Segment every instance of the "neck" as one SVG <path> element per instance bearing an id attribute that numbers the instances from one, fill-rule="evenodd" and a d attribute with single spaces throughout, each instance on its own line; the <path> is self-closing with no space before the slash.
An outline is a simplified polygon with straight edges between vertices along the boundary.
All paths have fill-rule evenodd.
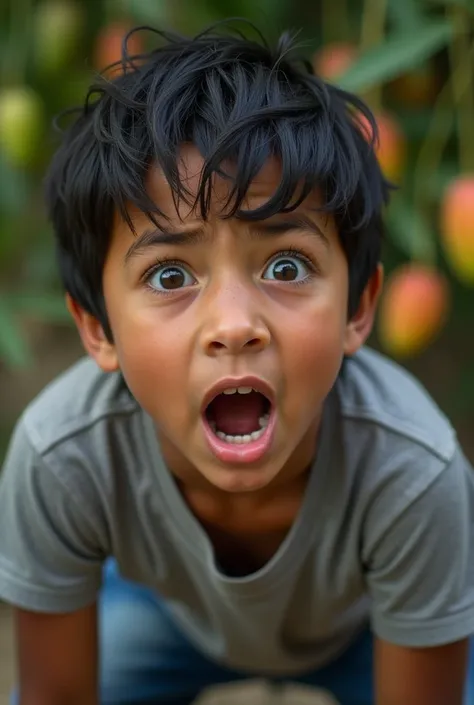
<path id="1" fill-rule="evenodd" d="M 243 492 L 229 493 L 213 485 L 192 465 L 166 437 L 159 436 L 162 453 L 167 466 L 174 477 L 181 491 L 189 503 L 200 506 L 203 513 L 207 515 L 218 515 L 223 517 L 238 516 L 248 516 L 274 511 L 276 507 L 282 507 L 289 504 L 293 505 L 296 497 L 301 499 L 316 452 L 320 422 L 319 416 L 308 430 L 305 435 L 281 470 L 269 484 L 253 492 Z"/>

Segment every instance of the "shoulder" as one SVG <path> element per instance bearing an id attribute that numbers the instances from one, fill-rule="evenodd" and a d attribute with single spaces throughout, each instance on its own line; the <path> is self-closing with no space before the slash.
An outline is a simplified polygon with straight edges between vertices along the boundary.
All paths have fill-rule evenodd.
<path id="1" fill-rule="evenodd" d="M 335 389 L 340 444 L 342 445 L 342 466 L 352 500 L 356 502 L 362 529 L 370 526 L 370 538 L 374 540 L 395 524 L 398 518 L 411 507 L 416 508 L 425 494 L 429 502 L 434 502 L 435 496 L 430 490 L 440 484 L 456 493 L 457 477 L 451 470 L 461 453 L 455 430 L 449 420 L 419 382 L 399 365 L 378 353 L 366 348 L 345 362 Z M 472 493 L 469 463 L 464 460 L 459 466 Z"/>
<path id="2" fill-rule="evenodd" d="M 365 347 L 352 358 L 346 361 L 337 383 L 338 398 L 341 417 L 348 433 L 364 437 L 364 433 L 373 437 L 384 437 L 383 447 L 386 453 L 411 446 L 413 455 L 430 456 L 445 464 L 453 458 L 457 445 L 455 432 L 449 420 L 419 382 L 402 367 L 384 356 Z"/>
<path id="3" fill-rule="evenodd" d="M 22 416 L 21 422 L 32 444 L 39 455 L 45 455 L 56 446 L 97 426 L 100 422 L 134 414 L 138 410 L 138 406 L 128 389 L 120 373 L 105 374 L 91 358 L 82 358 L 52 381 L 27 407 Z"/>
<path id="4" fill-rule="evenodd" d="M 2 482 L 0 488 L 0 514 L 3 504 L 10 504 L 17 493 L 30 500 L 28 514 L 40 514 L 47 498 L 58 497 L 58 506 L 67 501 L 67 511 L 72 514 L 74 507 L 81 519 L 76 520 L 82 525 L 94 526 L 95 534 L 106 535 L 114 498 L 122 495 L 121 484 L 127 483 L 132 466 L 129 458 L 139 458 L 143 446 L 141 410 L 129 391 L 120 373 L 107 374 L 101 371 L 92 359 L 86 358 L 80 360 L 52 381 L 27 407 L 17 423 L 11 438 L 2 472 Z"/>
<path id="5" fill-rule="evenodd" d="M 113 510 L 116 505 L 115 496 L 127 496 L 120 488 L 114 493 L 122 467 L 120 452 L 111 447 L 112 430 L 108 420 L 133 409 L 129 395 L 125 395 L 119 375 L 104 376 L 91 360 L 81 360 L 47 386 L 27 408 L 14 429 L 0 477 L 0 596 L 29 610 L 52 612 L 76 610 L 94 601 L 101 581 L 103 558 L 112 551 L 114 532 L 121 513 Z"/>

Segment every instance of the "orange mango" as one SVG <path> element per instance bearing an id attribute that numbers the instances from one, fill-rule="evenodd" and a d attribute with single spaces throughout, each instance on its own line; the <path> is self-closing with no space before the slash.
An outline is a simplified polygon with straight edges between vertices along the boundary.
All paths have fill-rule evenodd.
<path id="1" fill-rule="evenodd" d="M 444 195 L 441 211 L 441 241 L 447 260 L 458 279 L 468 285 L 474 285 L 474 174 L 467 174 L 456 179 L 449 185 Z"/>
<path id="2" fill-rule="evenodd" d="M 346 72 L 358 56 L 358 51 L 356 46 L 347 42 L 335 42 L 326 45 L 316 53 L 313 59 L 313 67 L 316 73 L 324 79 L 328 81 L 335 81 Z"/>
<path id="3" fill-rule="evenodd" d="M 407 150 L 407 142 L 405 136 L 395 118 L 390 114 L 386 112 L 379 112 L 375 116 L 377 122 L 379 134 L 379 141 L 377 147 L 377 156 L 382 170 L 387 179 L 397 184 L 399 183 L 402 177 L 406 162 Z M 372 138 L 372 131 L 370 126 L 365 118 L 358 116 L 363 131 L 369 140 Z"/>
<path id="4" fill-rule="evenodd" d="M 450 306 L 450 294 L 447 281 L 440 272 L 427 266 L 413 263 L 404 265 L 394 271 L 388 280 L 379 310 L 378 327 L 379 339 L 384 349 L 396 358 L 406 358 L 420 353 L 433 342 L 447 320 Z"/>
<path id="5" fill-rule="evenodd" d="M 94 55 L 94 65 L 97 70 L 102 71 L 121 59 L 122 55 L 122 46 L 124 38 L 132 27 L 125 22 L 118 21 L 110 24 L 102 28 L 96 39 Z M 139 33 L 134 33 L 129 38 L 127 44 L 127 52 L 129 56 L 138 55 L 144 51 L 142 40 Z M 111 73 L 115 73 L 122 69 L 114 69 Z"/>

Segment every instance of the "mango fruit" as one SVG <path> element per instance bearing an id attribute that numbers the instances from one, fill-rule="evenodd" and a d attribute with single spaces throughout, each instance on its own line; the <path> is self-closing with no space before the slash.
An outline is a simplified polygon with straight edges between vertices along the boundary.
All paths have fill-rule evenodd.
<path id="1" fill-rule="evenodd" d="M 314 55 L 312 64 L 316 74 L 327 81 L 334 82 L 347 71 L 354 62 L 358 55 L 358 51 L 356 46 L 348 42 L 336 42 L 327 44 Z"/>
<path id="2" fill-rule="evenodd" d="M 45 120 L 43 103 L 39 95 L 31 88 L 23 85 L 4 88 L 0 93 L 0 149 L 10 163 L 16 167 L 24 167 L 34 162 L 44 132 Z"/>
<path id="3" fill-rule="evenodd" d="M 77 1 L 69 0 L 47 0 L 38 4 L 35 12 L 33 41 L 34 39 L 35 69 L 41 74 L 47 74 L 56 73 L 71 61 L 77 50 L 81 38 L 84 22 L 83 11 Z"/>
<path id="4" fill-rule="evenodd" d="M 397 358 L 407 358 L 420 353 L 432 343 L 443 327 L 447 319 L 450 307 L 450 293 L 447 281 L 442 274 L 433 268 L 417 263 L 408 263 L 396 269 L 389 278 L 381 302 L 378 319 L 378 329 L 379 339 L 386 352 Z"/>
<path id="5" fill-rule="evenodd" d="M 103 27 L 96 38 L 94 54 L 94 65 L 97 70 L 102 72 L 113 64 L 121 60 L 122 54 L 122 46 L 124 38 L 130 30 L 132 26 L 122 21 L 117 21 Z M 127 44 L 127 52 L 129 56 L 138 55 L 144 51 L 143 43 L 141 37 L 138 33 L 134 33 L 129 38 Z M 108 73 L 112 73 L 121 72 L 122 68 L 118 67 L 110 70 Z"/>
<path id="6" fill-rule="evenodd" d="M 455 179 L 448 187 L 445 192 L 441 208 L 441 221 L 440 225 L 442 246 L 448 262 L 453 272 L 462 283 L 470 286 L 474 285 L 474 174 L 466 174 Z"/>
<path id="7" fill-rule="evenodd" d="M 401 181 L 406 164 L 407 154 L 407 140 L 401 128 L 394 117 L 386 111 L 376 113 L 375 116 L 379 133 L 379 140 L 376 149 L 377 156 L 382 170 L 387 179 L 398 185 Z M 364 117 L 358 116 L 358 120 L 364 133 L 369 141 L 372 139 L 372 131 L 368 122 Z"/>

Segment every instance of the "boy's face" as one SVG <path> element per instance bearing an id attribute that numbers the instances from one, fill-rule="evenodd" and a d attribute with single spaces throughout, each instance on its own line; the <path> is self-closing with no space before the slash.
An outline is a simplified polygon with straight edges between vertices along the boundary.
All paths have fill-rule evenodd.
<path id="1" fill-rule="evenodd" d="M 316 195 L 290 214 L 280 214 L 259 223 L 219 217 L 228 193 L 228 182 L 215 178 L 210 218 L 205 222 L 183 202 L 176 211 L 173 195 L 162 173 L 156 168 L 149 175 L 149 194 L 169 218 L 159 233 L 140 211 L 131 211 L 137 236 L 117 217 L 104 272 L 104 294 L 115 345 L 107 344 L 96 323 L 76 308 L 75 316 L 87 349 L 105 370 L 120 368 L 134 396 L 155 421 L 166 458 L 177 474 L 183 476 L 191 466 L 204 480 L 225 491 L 236 492 L 260 490 L 284 474 L 306 468 L 314 451 L 323 402 L 337 377 L 344 354 L 353 354 L 370 333 L 380 280 L 378 272 L 365 292 L 358 315 L 348 323 L 348 268 L 332 218 L 316 213 Z M 245 206 L 252 210 L 271 198 L 280 181 L 278 162 L 268 162 L 249 189 Z M 203 159 L 191 145 L 183 147 L 181 174 L 192 194 L 197 190 Z M 241 393 L 221 393 L 239 388 Z"/>

